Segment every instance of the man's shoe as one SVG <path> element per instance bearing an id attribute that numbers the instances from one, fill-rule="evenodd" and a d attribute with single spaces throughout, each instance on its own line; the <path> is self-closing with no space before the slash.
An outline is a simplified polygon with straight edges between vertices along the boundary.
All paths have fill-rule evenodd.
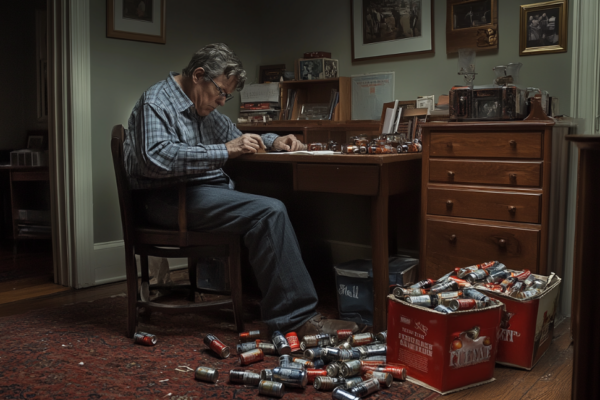
<path id="1" fill-rule="evenodd" d="M 326 334 L 336 334 L 337 330 L 351 330 L 354 334 L 360 330 L 357 324 L 353 322 L 327 318 L 319 314 L 306 321 L 296 332 L 300 341 L 305 335 Z"/>

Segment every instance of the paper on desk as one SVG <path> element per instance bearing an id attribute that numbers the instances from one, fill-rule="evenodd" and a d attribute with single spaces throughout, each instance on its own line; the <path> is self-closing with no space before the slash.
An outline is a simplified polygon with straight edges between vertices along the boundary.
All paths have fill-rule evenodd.
<path id="1" fill-rule="evenodd" d="M 241 92 L 241 103 L 254 102 L 279 102 L 279 82 L 272 82 L 274 83 L 253 84 L 249 85 L 245 85 L 244 89 Z"/>
<path id="2" fill-rule="evenodd" d="M 328 150 L 314 151 L 307 151 L 304 150 L 300 151 L 280 152 L 270 152 L 265 154 L 300 154 L 319 155 L 324 155 L 341 154 L 340 152 L 336 152 Z"/>

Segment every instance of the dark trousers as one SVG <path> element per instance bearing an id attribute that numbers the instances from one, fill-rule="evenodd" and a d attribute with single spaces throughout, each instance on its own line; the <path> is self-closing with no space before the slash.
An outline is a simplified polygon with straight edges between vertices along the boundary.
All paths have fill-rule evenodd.
<path id="1" fill-rule="evenodd" d="M 228 187 L 228 178 L 220 178 L 210 182 L 188 187 L 186 200 L 189 230 L 241 234 L 249 252 L 250 262 L 262 294 L 261 309 L 262 319 L 268 326 L 271 331 L 278 330 L 285 332 L 294 330 L 316 314 L 315 310 L 318 300 L 312 281 L 302 260 L 296 236 L 283 203 L 276 199 L 239 192 Z M 158 189 L 138 193 L 136 198 L 142 207 L 141 213 L 148 222 L 164 228 L 177 229 L 178 194 L 176 189 Z"/>

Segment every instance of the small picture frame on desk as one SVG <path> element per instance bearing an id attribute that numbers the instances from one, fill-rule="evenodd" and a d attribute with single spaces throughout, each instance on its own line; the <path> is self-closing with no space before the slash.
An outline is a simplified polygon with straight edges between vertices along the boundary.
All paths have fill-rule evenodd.
<path id="1" fill-rule="evenodd" d="M 338 60 L 335 59 L 319 58 L 313 59 L 299 59 L 298 62 L 299 80 L 308 80 L 325 79 L 338 78 Z"/>
<path id="2" fill-rule="evenodd" d="M 279 82 L 284 75 L 286 67 L 285 64 L 279 64 L 277 65 L 272 65 L 260 66 L 259 77 L 259 83 Z"/>

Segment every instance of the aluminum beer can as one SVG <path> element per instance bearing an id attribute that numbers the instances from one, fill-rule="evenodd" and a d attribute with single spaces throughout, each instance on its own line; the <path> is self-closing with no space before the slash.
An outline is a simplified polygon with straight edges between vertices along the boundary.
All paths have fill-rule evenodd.
<path id="1" fill-rule="evenodd" d="M 301 350 L 300 345 L 300 343 L 297 335 L 296 332 L 290 332 L 285 335 L 285 337 L 290 347 L 292 352 L 296 352 Z"/>
<path id="2" fill-rule="evenodd" d="M 531 286 L 532 289 L 540 289 L 540 290 L 544 288 L 546 284 L 544 281 L 537 279 L 536 279 Z"/>
<path id="3" fill-rule="evenodd" d="M 154 346 L 157 342 L 157 338 L 155 335 L 144 332 L 136 332 L 134 335 L 134 343 L 135 343 L 147 346 Z"/>
<path id="4" fill-rule="evenodd" d="M 318 334 L 316 335 L 308 335 L 304 336 L 301 342 L 301 347 L 303 351 L 307 348 L 329 346 L 334 344 L 330 334 Z M 304 348 L 302 348 L 302 343 L 304 343 Z"/>
<path id="5" fill-rule="evenodd" d="M 234 383 L 239 383 L 247 385 L 258 386 L 261 379 L 260 375 L 251 371 L 240 369 L 231 369 L 229 377 L 229 382 Z"/>
<path id="6" fill-rule="evenodd" d="M 353 346 L 358 346 L 368 344 L 374 341 L 374 337 L 372 333 L 367 332 L 367 333 L 356 334 L 351 336 L 349 339 L 350 344 Z"/>
<path id="7" fill-rule="evenodd" d="M 353 376 L 345 378 L 344 379 L 344 386 L 346 389 L 350 389 L 356 386 L 357 384 L 362 383 L 363 380 L 361 376 L 359 375 L 355 376 Z"/>
<path id="8" fill-rule="evenodd" d="M 357 396 L 345 390 L 340 386 L 335 388 L 334 389 L 332 393 L 332 398 L 336 400 L 360 400 L 360 397 Z"/>
<path id="9" fill-rule="evenodd" d="M 423 289 L 431 287 L 431 286 L 436 282 L 431 279 L 428 279 L 421 281 L 414 284 L 410 286 L 410 288 L 417 289 Z"/>
<path id="10" fill-rule="evenodd" d="M 382 365 L 378 366 L 366 365 L 362 365 L 361 368 L 361 373 L 366 373 L 370 371 L 386 372 L 391 374 L 394 379 L 402 381 L 406 380 L 406 374 L 407 372 L 405 367 L 401 366 L 390 366 Z"/>
<path id="11" fill-rule="evenodd" d="M 388 388 L 392 385 L 393 381 L 393 376 L 389 373 L 385 372 L 373 371 L 369 371 L 363 376 L 367 379 L 376 379 L 384 388 Z"/>
<path id="12" fill-rule="evenodd" d="M 487 304 L 481 301 L 476 300 L 472 299 L 455 299 L 450 301 L 448 308 L 454 311 L 460 311 L 465 310 L 478 309 L 483 308 L 487 306 Z"/>
<path id="13" fill-rule="evenodd" d="M 319 376 L 314 379 L 313 385 L 316 390 L 321 390 L 326 391 L 332 390 L 336 387 L 344 384 L 344 380 L 336 377 L 334 378 L 327 376 Z"/>
<path id="14" fill-rule="evenodd" d="M 462 268 L 456 268 L 455 271 L 458 277 L 462 279 L 463 278 L 470 273 L 478 269 L 477 265 L 473 265 L 471 266 L 470 266 Z"/>
<path id="15" fill-rule="evenodd" d="M 344 329 L 346 330 L 337 330 L 336 334 L 338 342 L 339 341 L 344 341 L 348 339 L 353 334 L 352 330 Z"/>
<path id="16" fill-rule="evenodd" d="M 451 279 L 449 279 L 439 284 L 437 284 L 431 287 L 430 292 L 432 294 L 434 294 L 449 290 L 459 290 L 459 283 Z"/>
<path id="17" fill-rule="evenodd" d="M 472 284 L 476 282 L 476 281 L 480 281 L 483 280 L 488 277 L 490 273 L 488 270 L 484 269 L 479 269 L 477 270 L 472 272 L 467 275 L 466 274 L 465 280 L 470 283 Z"/>
<path id="18" fill-rule="evenodd" d="M 421 295 L 419 296 L 411 296 L 407 298 L 406 299 L 407 302 L 412 304 L 430 308 L 435 307 L 437 304 L 436 300 L 438 299 L 434 296 L 426 295 Z"/>
<path id="19" fill-rule="evenodd" d="M 436 306 L 433 310 L 446 314 L 450 313 L 453 311 L 444 305 L 440 304 L 441 305 Z"/>
<path id="20" fill-rule="evenodd" d="M 260 376 L 261 380 L 272 380 L 272 378 L 273 374 L 271 369 L 263 369 L 262 371 L 261 369 Z"/>
<path id="21" fill-rule="evenodd" d="M 325 363 L 324 360 L 319 358 L 320 359 L 317 359 L 313 360 L 314 368 L 317 369 L 321 369 L 325 367 Z"/>
<path id="22" fill-rule="evenodd" d="M 467 288 L 463 290 L 463 295 L 467 298 L 468 298 L 485 302 L 485 303 L 489 303 L 490 302 L 490 298 L 482 293 L 475 289 L 469 288 Z"/>
<path id="23" fill-rule="evenodd" d="M 327 371 L 323 369 L 316 369 L 310 368 L 305 370 L 308 378 L 308 383 L 313 383 L 315 378 L 319 376 L 327 376 Z"/>
<path id="24" fill-rule="evenodd" d="M 486 279 L 487 284 L 488 283 L 500 283 L 510 276 L 509 272 L 505 270 L 500 270 L 490 273 L 490 274 Z"/>
<path id="25" fill-rule="evenodd" d="M 368 356 L 368 357 L 362 360 L 363 361 L 375 361 L 381 364 L 385 364 L 387 360 L 387 356 Z"/>
<path id="26" fill-rule="evenodd" d="M 345 341 L 338 345 L 339 350 L 340 349 L 344 349 L 348 350 L 352 349 L 352 345 L 347 341 Z"/>
<path id="27" fill-rule="evenodd" d="M 357 375 L 360 371 L 361 364 L 360 360 L 352 360 L 348 361 L 342 362 L 340 370 L 341 374 L 344 378 L 353 376 Z"/>
<path id="28" fill-rule="evenodd" d="M 365 346 L 367 351 L 366 353 L 366 357 L 377 356 L 385 356 L 387 353 L 387 347 L 386 345 L 382 345 L 376 344 L 378 345 L 369 345 Z"/>
<path id="29" fill-rule="evenodd" d="M 304 369 L 310 368 L 314 368 L 314 364 L 312 361 L 301 358 L 295 357 L 293 357 L 292 360 L 293 363 L 295 363 L 304 365 Z"/>
<path id="30" fill-rule="evenodd" d="M 376 340 L 382 342 L 382 343 L 386 343 L 387 341 L 387 329 L 386 331 L 380 332 L 376 334 Z"/>
<path id="31" fill-rule="evenodd" d="M 285 354 L 290 354 L 291 352 L 291 348 L 288 343 L 285 337 L 278 331 L 274 331 L 272 337 L 272 341 L 275 346 L 276 346 L 277 350 L 280 355 Z"/>
<path id="32" fill-rule="evenodd" d="M 260 331 L 258 330 L 252 330 L 254 331 L 243 332 L 239 334 L 239 339 L 240 343 L 246 343 L 244 342 L 254 341 L 255 339 L 259 339 L 260 335 Z"/>
<path id="33" fill-rule="evenodd" d="M 239 355 L 239 359 L 240 365 L 247 365 L 264 360 L 264 354 L 262 350 L 260 349 L 256 349 L 243 353 Z"/>
<path id="34" fill-rule="evenodd" d="M 215 383 L 217 382 L 218 378 L 218 371 L 215 369 L 207 367 L 199 366 L 195 371 L 195 378 L 198 380 L 206 382 Z"/>
<path id="35" fill-rule="evenodd" d="M 278 382 L 265 380 L 261 380 L 258 386 L 260 394 L 267 396 L 279 398 L 283 397 L 284 393 L 284 386 L 282 383 Z"/>
<path id="36" fill-rule="evenodd" d="M 216 336 L 211 334 L 207 334 L 203 340 L 206 345 L 220 357 L 224 359 L 229 357 L 230 353 L 229 347 L 223 344 Z"/>
<path id="37" fill-rule="evenodd" d="M 237 354 L 239 354 L 258 348 L 258 346 L 257 341 L 251 341 L 253 342 L 240 343 L 236 345 L 236 350 Z"/>
<path id="38" fill-rule="evenodd" d="M 372 378 L 364 381 L 360 384 L 350 390 L 351 393 L 356 395 L 362 398 L 380 390 L 380 382 L 376 379 Z"/>
<path id="39" fill-rule="evenodd" d="M 272 370 L 272 381 L 280 382 L 286 386 L 291 387 L 297 387 L 302 388 L 306 387 L 308 380 L 308 376 L 305 370 L 301 369 L 297 369 L 284 367 L 277 367 Z"/>
<path id="40" fill-rule="evenodd" d="M 330 377 L 338 377 L 340 374 L 340 368 L 338 364 L 336 363 L 332 363 L 326 366 L 327 376 Z"/>
<path id="41" fill-rule="evenodd" d="M 304 357 L 311 360 L 317 359 L 322 357 L 323 353 L 323 348 L 319 347 L 315 347 L 315 348 L 306 349 L 304 352 Z"/>
<path id="42" fill-rule="evenodd" d="M 262 350 L 265 355 L 278 355 L 278 353 L 277 349 L 274 344 L 266 342 L 260 342 L 259 344 L 258 342 L 256 348 L 258 348 Z"/>
<path id="43" fill-rule="evenodd" d="M 520 298 L 523 299 L 527 299 L 535 296 L 541 293 L 541 290 L 539 289 L 530 289 L 526 291 L 520 293 Z"/>
<path id="44" fill-rule="evenodd" d="M 415 296 L 423 294 L 427 294 L 427 290 L 425 289 L 413 289 L 409 288 L 396 287 L 393 291 L 393 295 L 397 298 L 402 298 L 405 296 Z"/>

